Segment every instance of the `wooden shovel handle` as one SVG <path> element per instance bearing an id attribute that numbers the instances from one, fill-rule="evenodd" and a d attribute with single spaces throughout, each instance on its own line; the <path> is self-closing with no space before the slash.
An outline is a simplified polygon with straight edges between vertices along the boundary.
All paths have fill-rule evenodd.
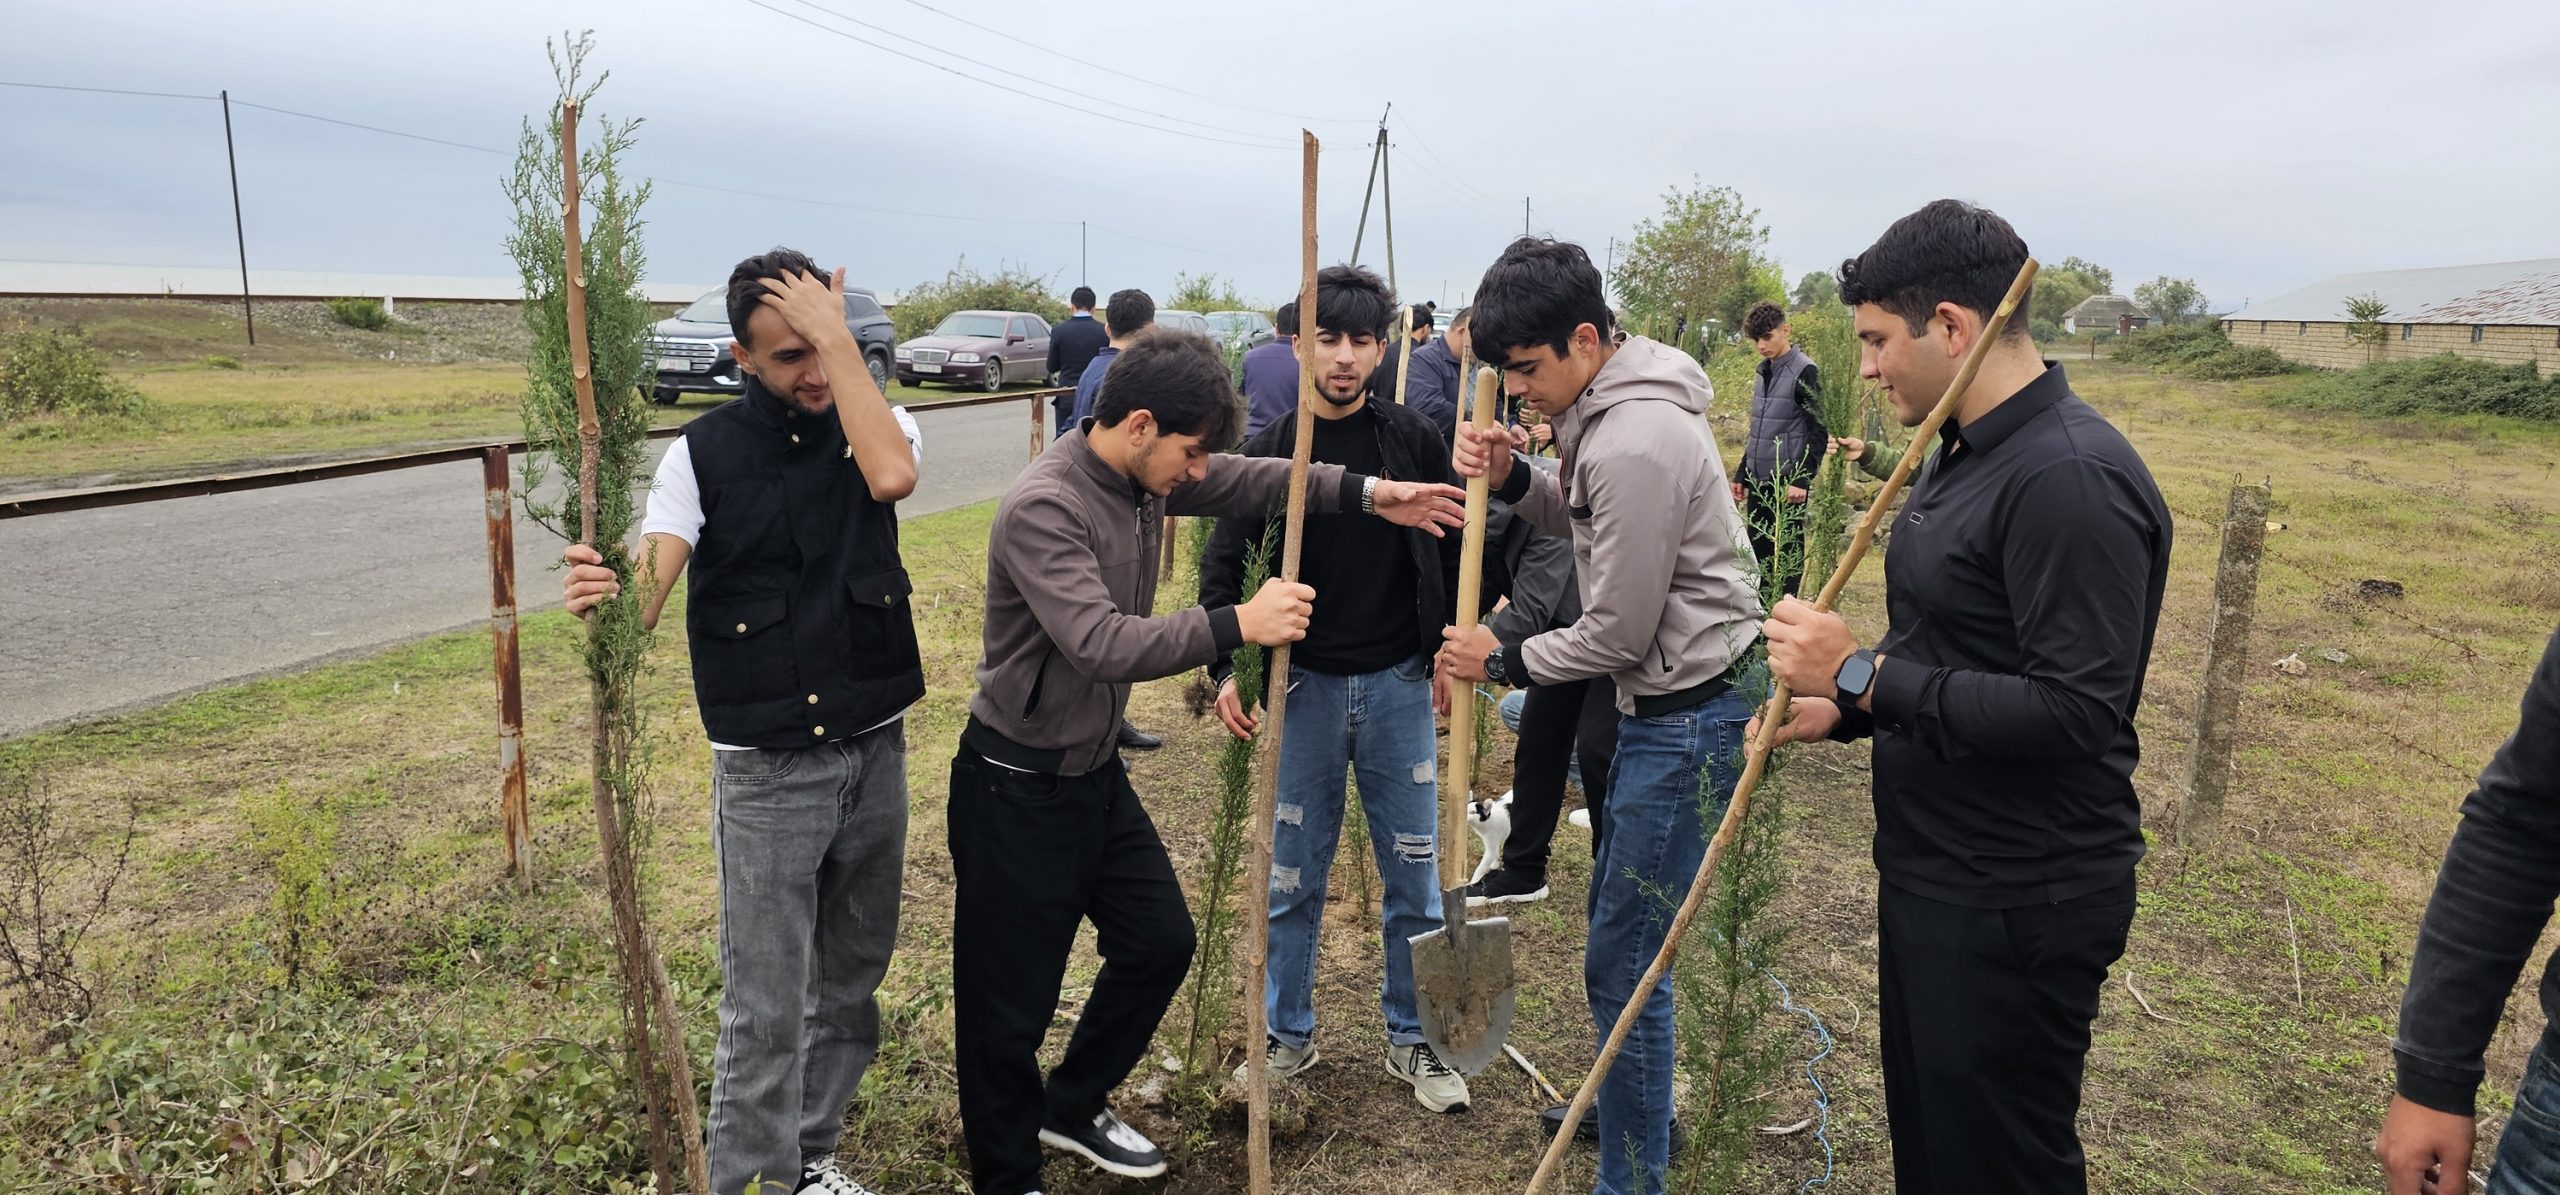
<path id="1" fill-rule="evenodd" d="M 1460 887 L 1468 874 L 1465 811 L 1475 767 L 1476 700 L 1470 683 L 1452 681 L 1450 724 L 1450 766 L 1442 806 L 1438 847 L 1443 891 Z M 1454 623 L 1462 632 L 1478 626 L 1490 485 L 1488 476 L 1481 474 L 1468 480 Z M 1484 369 L 1475 377 L 1473 423 L 1490 427 L 1495 419 L 1499 379 L 1494 370 Z"/>

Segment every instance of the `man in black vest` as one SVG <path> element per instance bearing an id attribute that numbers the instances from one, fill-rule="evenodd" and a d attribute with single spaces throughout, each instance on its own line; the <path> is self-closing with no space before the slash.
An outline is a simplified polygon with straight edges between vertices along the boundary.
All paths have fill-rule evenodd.
<path id="1" fill-rule="evenodd" d="M 1811 481 L 1829 442 L 1829 433 L 1820 420 L 1818 367 L 1793 344 L 1783 309 L 1765 300 L 1747 310 L 1742 329 L 1763 359 L 1754 374 L 1749 421 L 1741 464 L 1734 486 L 1736 500 L 1744 506 L 1746 530 L 1763 572 L 1776 566 L 1781 544 L 1793 546 L 1788 562 L 1800 574 L 1804 510 Z M 1790 574 L 1785 585 L 1787 593 L 1801 589 L 1800 577 Z"/>
<path id="2" fill-rule="evenodd" d="M 729 278 L 728 307 L 746 394 L 691 422 L 660 463 L 643 527 L 652 583 L 643 620 L 653 628 L 677 575 L 689 569 L 687 628 L 696 695 L 714 757 L 712 841 L 719 873 L 720 1026 L 707 1134 L 712 1188 L 723 1195 L 747 1189 L 867 1195 L 835 1161 L 845 1110 L 879 1044 L 876 992 L 896 938 L 907 814 L 903 712 L 925 693 L 893 503 L 914 490 L 920 446 L 911 418 L 885 403 L 844 320 L 841 270 L 828 281 L 806 255 L 782 248 L 741 262 Z M 592 548 L 571 545 L 564 598 L 580 616 L 620 586 Z"/>

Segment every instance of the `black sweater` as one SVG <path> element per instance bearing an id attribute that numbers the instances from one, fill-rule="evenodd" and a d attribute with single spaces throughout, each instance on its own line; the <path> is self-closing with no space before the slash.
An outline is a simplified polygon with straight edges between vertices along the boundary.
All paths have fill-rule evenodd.
<path id="1" fill-rule="evenodd" d="M 2560 898 L 2560 634 L 2554 636 L 2524 693 L 2518 727 L 2486 767 L 2463 807 L 2422 922 L 2394 1045 L 2399 1095 L 2439 1111 L 2470 1115 L 2484 1072 L 2483 1058 L 2507 999 Z M 2549 1023 L 2560 1014 L 2560 954 L 2545 962 L 2539 993 L 2547 1043 L 2554 1039 Z"/>

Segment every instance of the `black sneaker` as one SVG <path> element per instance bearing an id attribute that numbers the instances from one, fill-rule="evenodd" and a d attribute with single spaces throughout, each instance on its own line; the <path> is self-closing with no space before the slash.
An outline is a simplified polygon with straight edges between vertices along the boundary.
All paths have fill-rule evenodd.
<path id="1" fill-rule="evenodd" d="M 1081 1155 L 1101 1169 L 1123 1177 L 1150 1178 L 1163 1174 L 1167 1168 L 1163 1154 L 1153 1143 L 1124 1122 L 1107 1107 L 1084 1126 L 1062 1126 L 1054 1121 L 1043 1127 L 1038 1136 L 1042 1143 Z"/>
<path id="2" fill-rule="evenodd" d="M 1535 902 L 1547 898 L 1551 891 L 1542 878 L 1526 876 L 1502 867 L 1498 867 L 1467 888 L 1467 903 L 1469 908 L 1479 908 L 1494 904 Z"/>
<path id="3" fill-rule="evenodd" d="M 837 1159 L 830 1157 L 804 1169 L 797 1191 L 798 1195 L 875 1195 L 872 1191 L 841 1171 Z"/>
<path id="4" fill-rule="evenodd" d="M 1116 737 L 1118 747 L 1125 750 L 1145 751 L 1159 749 L 1163 744 L 1162 738 L 1143 731 L 1124 719 L 1120 724 Z"/>

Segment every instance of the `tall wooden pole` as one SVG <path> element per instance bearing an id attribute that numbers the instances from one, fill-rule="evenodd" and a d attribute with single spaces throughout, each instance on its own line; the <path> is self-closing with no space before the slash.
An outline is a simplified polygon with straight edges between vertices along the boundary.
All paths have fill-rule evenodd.
<path id="1" fill-rule="evenodd" d="M 2232 777 L 2240 699 L 2245 688 L 2248 641 L 2253 620 L 2259 568 L 2271 498 L 2269 485 L 2235 484 L 2230 493 L 2218 565 L 2202 692 L 2198 705 L 2186 796 L 2179 808 L 2175 833 L 2180 846 L 2198 845 L 2210 838 L 2218 825 Z"/>
<path id="2" fill-rule="evenodd" d="M 493 639 L 493 663 L 498 693 L 502 836 L 506 858 L 505 871 L 522 890 L 532 887 L 528 799 L 522 745 L 522 706 L 508 447 L 494 444 L 484 450 L 483 467 L 485 528 L 492 586 L 491 626 Z"/>
<path id="3" fill-rule="evenodd" d="M 1245 923 L 1248 946 L 1243 997 L 1247 1009 L 1248 1195 L 1269 1195 L 1271 1184 L 1267 1010 L 1265 1004 L 1271 879 L 1278 765 L 1287 701 L 1291 647 L 1285 643 L 1274 650 L 1265 687 L 1267 715 L 1258 749 L 1256 794 L 1250 859 L 1247 865 L 1248 912 Z M 1302 280 L 1298 303 L 1299 399 L 1279 579 L 1295 583 L 1300 573 L 1308 468 L 1311 456 L 1316 403 L 1317 265 L 1316 205 L 1319 143 L 1314 134 L 1302 130 Z"/>
<path id="4" fill-rule="evenodd" d="M 1777 682 L 1759 715 L 1760 733 L 1746 744 L 1746 762 L 1724 814 L 1683 900 L 1666 929 L 1663 944 L 1637 984 L 1565 1114 L 1527 1188 L 1528 1195 L 1540 1195 L 1554 1179 L 1562 1159 L 1634 1025 L 1660 986 L 1725 854 L 1729 851 L 1769 762 L 1791 696 L 1787 684 Z M 1829 611 L 1865 554 L 1883 517 L 1935 442 L 1940 429 L 1961 402 L 1986 355 L 2028 293 L 2039 266 L 2032 257 L 2026 261 L 1966 355 L 1957 375 L 1913 434 L 1902 459 L 1877 494 L 1859 524 L 1853 540 L 1814 603 L 1817 610 Z"/>
<path id="5" fill-rule="evenodd" d="M 232 122 L 226 88 L 220 92 L 225 130 L 226 152 L 235 217 L 235 233 L 242 283 L 242 302 L 248 345 L 255 347 L 254 315 L 245 252 L 245 229 L 239 192 Z"/>

